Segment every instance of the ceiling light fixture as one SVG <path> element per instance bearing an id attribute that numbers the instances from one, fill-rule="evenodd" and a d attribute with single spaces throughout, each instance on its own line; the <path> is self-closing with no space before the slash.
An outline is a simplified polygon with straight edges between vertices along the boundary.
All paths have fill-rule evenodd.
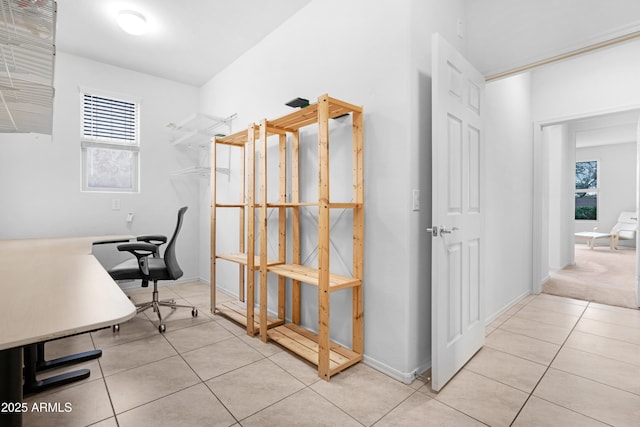
<path id="1" fill-rule="evenodd" d="M 133 35 L 141 35 L 145 33 L 147 29 L 147 22 L 144 16 L 137 12 L 129 10 L 123 10 L 118 13 L 117 21 L 120 27 L 126 32 Z"/>

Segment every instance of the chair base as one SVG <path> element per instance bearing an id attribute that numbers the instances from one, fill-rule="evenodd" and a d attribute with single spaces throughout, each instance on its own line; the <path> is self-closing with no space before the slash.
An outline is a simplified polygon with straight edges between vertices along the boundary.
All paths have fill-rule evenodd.
<path id="1" fill-rule="evenodd" d="M 175 300 L 171 299 L 159 300 L 159 293 L 156 286 L 154 286 L 154 290 L 152 294 L 152 301 L 136 304 L 135 305 L 137 308 L 137 313 L 143 312 L 150 308 L 153 308 L 153 311 L 157 314 L 159 321 L 159 326 L 158 328 L 160 332 L 166 332 L 166 326 L 163 322 L 162 316 L 160 311 L 160 307 L 163 306 L 169 307 L 173 309 L 180 308 L 192 308 L 192 317 L 197 317 L 198 311 L 195 306 L 191 306 L 176 304 Z"/>

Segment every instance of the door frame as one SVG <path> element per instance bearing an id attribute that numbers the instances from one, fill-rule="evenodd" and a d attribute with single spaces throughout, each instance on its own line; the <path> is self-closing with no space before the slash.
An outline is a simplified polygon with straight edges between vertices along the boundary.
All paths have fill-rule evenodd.
<path id="1" fill-rule="evenodd" d="M 541 294 L 542 286 L 548 279 L 549 266 L 548 261 L 543 259 L 543 249 L 549 245 L 548 227 L 548 215 L 545 211 L 548 206 L 549 194 L 544 187 L 548 180 L 545 176 L 548 172 L 547 162 L 543 155 L 543 138 L 542 131 L 543 127 L 564 123 L 570 121 L 605 115 L 627 112 L 640 109 L 640 104 L 613 107 L 602 110 L 578 113 L 567 116 L 535 121 L 533 125 L 533 203 L 532 229 L 534 238 L 532 242 L 532 293 Z M 636 240 L 636 269 L 635 273 L 636 295 L 636 305 L 640 306 L 640 235 Z M 637 137 L 636 184 L 636 210 L 640 211 L 640 133 Z M 639 128 L 640 126 L 640 113 L 639 115 Z"/>

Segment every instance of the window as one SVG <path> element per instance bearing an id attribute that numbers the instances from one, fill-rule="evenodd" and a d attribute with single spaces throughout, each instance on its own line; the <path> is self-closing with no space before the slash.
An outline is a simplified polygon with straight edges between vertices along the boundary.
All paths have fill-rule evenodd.
<path id="1" fill-rule="evenodd" d="M 582 161 L 576 162 L 575 193 L 575 220 L 597 220 L 598 194 L 598 161 Z"/>
<path id="2" fill-rule="evenodd" d="M 83 92 L 81 96 L 81 109 L 82 113 L 81 128 L 81 144 L 83 168 L 82 190 L 90 191 L 138 192 L 139 185 L 139 103 L 134 101 L 111 98 L 93 93 Z"/>

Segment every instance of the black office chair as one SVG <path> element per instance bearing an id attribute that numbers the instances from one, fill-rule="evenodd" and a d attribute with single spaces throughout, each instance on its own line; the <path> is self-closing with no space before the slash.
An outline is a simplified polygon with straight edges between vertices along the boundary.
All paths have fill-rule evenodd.
<path id="1" fill-rule="evenodd" d="M 129 259 L 110 269 L 109 273 L 114 280 L 129 280 L 142 279 L 142 287 L 148 287 L 149 281 L 153 281 L 154 286 L 152 296 L 152 301 L 136 304 L 138 314 L 152 307 L 157 314 L 160 322 L 158 328 L 160 332 L 165 332 L 166 328 L 160 310 L 160 306 L 167 306 L 173 309 L 180 307 L 192 309 L 192 316 L 196 317 L 198 313 L 197 307 L 176 304 L 175 300 L 158 300 L 157 280 L 176 280 L 184 275 L 177 261 L 175 250 L 176 240 L 181 228 L 184 214 L 188 210 L 186 206 L 179 209 L 176 228 L 164 252 L 164 257 L 160 257 L 160 248 L 166 241 L 166 237 L 159 235 L 149 235 L 137 237 L 138 242 L 125 243 L 117 246 L 118 250 L 132 253 L 136 258 Z M 114 325 L 114 331 L 119 330 L 119 325 Z"/>

